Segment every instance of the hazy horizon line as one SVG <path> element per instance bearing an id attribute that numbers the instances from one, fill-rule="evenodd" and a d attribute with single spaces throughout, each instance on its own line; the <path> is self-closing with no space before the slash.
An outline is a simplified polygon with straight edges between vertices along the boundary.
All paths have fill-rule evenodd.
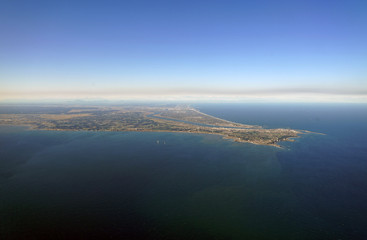
<path id="1" fill-rule="evenodd" d="M 219 101 L 240 102 L 247 102 L 251 101 L 258 102 L 268 101 L 291 102 L 356 102 L 367 103 L 367 90 L 363 89 L 347 88 L 343 89 L 337 88 L 299 88 L 291 87 L 289 88 L 279 88 L 235 89 L 185 88 L 165 88 L 155 89 L 139 88 L 141 89 L 133 88 L 116 89 L 112 90 L 108 89 L 90 90 L 73 90 L 69 91 L 65 90 L 49 90 L 27 91 L 23 90 L 13 91 L 0 91 L 0 102 L 38 101 L 76 100 L 80 99 L 87 100 L 97 100 L 117 101 L 122 100 L 155 101 L 210 101 L 215 100 Z"/>

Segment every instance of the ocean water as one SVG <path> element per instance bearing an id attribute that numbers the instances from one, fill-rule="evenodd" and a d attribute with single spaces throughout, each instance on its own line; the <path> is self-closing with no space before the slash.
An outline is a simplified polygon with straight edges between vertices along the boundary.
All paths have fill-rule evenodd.
<path id="1" fill-rule="evenodd" d="M 283 127 L 308 130 L 325 134 L 306 134 L 292 142 L 282 142 L 283 149 L 272 147 L 233 142 L 214 135 L 167 133 L 39 131 L 13 126 L 0 126 L 0 239 L 229 239 L 367 239 L 367 105 L 349 104 L 320 105 L 298 104 L 198 104 L 197 108 L 206 113 L 229 120 L 243 123 L 263 125 L 270 128 Z"/>

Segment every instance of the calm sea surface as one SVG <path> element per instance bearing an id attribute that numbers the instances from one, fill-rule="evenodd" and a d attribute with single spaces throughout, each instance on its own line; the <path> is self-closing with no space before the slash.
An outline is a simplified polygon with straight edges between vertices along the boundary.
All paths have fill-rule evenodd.
<path id="1" fill-rule="evenodd" d="M 197 108 L 206 113 L 236 122 L 262 125 L 269 128 L 284 127 L 309 130 L 326 134 L 307 134 L 293 142 L 282 143 L 285 149 L 233 142 L 214 135 L 205 135 L 169 133 L 39 131 L 14 126 L 0 126 L 0 239 L 242 239 L 367 239 L 367 105 L 347 104 L 342 105 L 280 104 L 269 105 L 261 104 L 197 104 Z"/>

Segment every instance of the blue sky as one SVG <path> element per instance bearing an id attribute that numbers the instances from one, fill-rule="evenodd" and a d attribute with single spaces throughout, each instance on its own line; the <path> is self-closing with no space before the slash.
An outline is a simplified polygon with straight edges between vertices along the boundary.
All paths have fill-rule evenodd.
<path id="1" fill-rule="evenodd" d="M 85 98 L 120 99 L 133 98 L 186 99 L 198 100 L 205 99 L 305 101 L 367 101 L 367 1 L 172 1 L 30 1 L 2 0 L 0 6 L 0 100 L 11 99 Z"/>

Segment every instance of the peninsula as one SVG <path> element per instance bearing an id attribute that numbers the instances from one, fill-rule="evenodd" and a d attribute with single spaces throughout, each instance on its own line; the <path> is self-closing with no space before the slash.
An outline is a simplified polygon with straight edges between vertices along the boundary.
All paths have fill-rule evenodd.
<path id="1" fill-rule="evenodd" d="M 64 131 L 69 130 L 76 131 L 80 130 L 87 131 L 129 131 L 180 132 L 206 134 L 215 134 L 223 136 L 226 139 L 231 139 L 237 142 L 246 142 L 256 144 L 278 146 L 277 143 L 281 141 L 293 141 L 290 139 L 296 137 L 307 131 L 280 128 L 274 129 L 265 129 L 260 126 L 237 123 L 229 121 L 205 114 L 192 107 L 184 105 L 173 106 L 169 105 L 155 106 L 138 105 L 106 106 L 93 106 L 61 105 L 53 106 L 49 105 L 35 106 L 4 106 L 0 106 L 0 124 L 13 125 L 29 125 L 32 129 L 49 130 L 55 130 Z"/>

